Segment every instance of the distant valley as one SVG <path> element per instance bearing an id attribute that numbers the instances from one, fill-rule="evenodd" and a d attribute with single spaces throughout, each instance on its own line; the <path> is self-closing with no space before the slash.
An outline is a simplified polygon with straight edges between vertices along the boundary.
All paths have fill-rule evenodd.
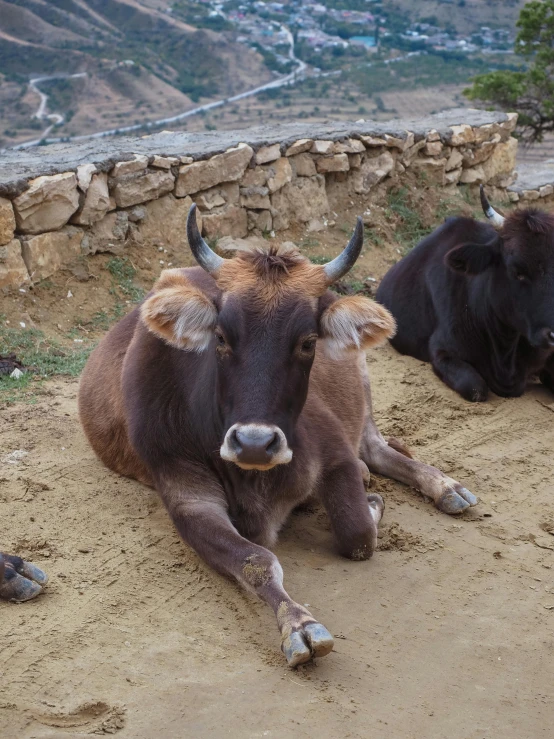
<path id="1" fill-rule="evenodd" d="M 417 114 L 465 103 L 460 93 L 467 78 L 494 65 L 514 64 L 510 53 L 521 0 L 423 0 L 419 1 L 323 0 L 319 3 L 292 2 L 153 0 L 0 0 L 0 148 L 51 137 L 64 138 L 148 124 L 267 84 L 297 70 L 294 86 L 281 87 L 210 110 L 173 125 L 190 130 L 242 127 L 264 121 L 269 115 L 272 120 L 383 117 L 405 114 L 404 107 Z"/>

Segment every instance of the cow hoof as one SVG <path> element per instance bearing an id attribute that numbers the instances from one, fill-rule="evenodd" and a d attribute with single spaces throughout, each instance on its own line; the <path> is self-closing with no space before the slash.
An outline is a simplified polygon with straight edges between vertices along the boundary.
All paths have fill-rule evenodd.
<path id="1" fill-rule="evenodd" d="M 447 490 L 437 501 L 436 506 L 441 511 L 451 515 L 456 515 L 461 513 L 468 508 L 477 505 L 479 499 L 463 486 L 456 486 L 456 489 Z"/>
<path id="2" fill-rule="evenodd" d="M 333 637 L 324 626 L 318 623 L 311 623 L 301 627 L 303 629 L 293 632 L 283 640 L 282 646 L 282 650 L 290 667 L 296 667 L 309 661 L 314 658 L 326 656 L 333 648 L 334 644 Z"/>
<path id="3" fill-rule="evenodd" d="M 367 498 L 370 513 L 376 525 L 378 525 L 382 517 L 384 511 L 385 505 L 383 498 L 377 494 L 369 494 Z"/>
<path id="4" fill-rule="evenodd" d="M 3 560 L 4 570 L 4 575 L 2 583 L 0 583 L 0 598 L 17 602 L 24 602 L 33 599 L 42 592 L 42 586 L 48 582 L 48 577 L 46 573 L 36 566 L 17 557 L 11 556 L 4 556 Z"/>

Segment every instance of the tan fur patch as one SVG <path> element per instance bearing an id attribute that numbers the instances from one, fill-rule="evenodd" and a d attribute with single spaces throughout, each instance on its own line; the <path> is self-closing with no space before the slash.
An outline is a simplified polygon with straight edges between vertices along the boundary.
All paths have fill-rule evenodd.
<path id="1" fill-rule="evenodd" d="M 336 356 L 351 350 L 365 350 L 382 343 L 396 332 L 396 325 L 393 317 L 387 309 L 370 299 L 358 296 L 347 296 L 336 301 L 324 312 L 321 318 L 321 329 L 326 348 L 329 353 Z"/>
<path id="2" fill-rule="evenodd" d="M 141 317 L 149 330 L 173 346 L 190 351 L 202 351 L 207 348 L 213 334 L 217 319 L 217 311 L 211 300 L 199 289 L 192 285 L 180 270 L 168 270 L 163 273 L 154 287 L 154 294 L 144 302 L 141 308 Z"/>
<path id="3" fill-rule="evenodd" d="M 220 269 L 217 278 L 218 287 L 225 293 L 251 293 L 257 297 L 262 305 L 269 309 L 282 297 L 292 294 L 309 298 L 317 298 L 325 292 L 327 285 L 323 267 L 312 264 L 298 253 L 288 252 L 281 254 L 277 251 L 266 253 L 242 254 L 225 262 Z"/>

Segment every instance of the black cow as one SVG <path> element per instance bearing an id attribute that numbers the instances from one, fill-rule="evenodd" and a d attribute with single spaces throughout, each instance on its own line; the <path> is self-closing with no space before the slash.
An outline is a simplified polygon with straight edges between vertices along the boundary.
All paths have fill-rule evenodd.
<path id="1" fill-rule="evenodd" d="M 481 186 L 481 202 L 490 223 L 481 223 L 472 218 L 458 217 L 450 218 L 386 273 L 377 293 L 377 299 L 393 313 L 399 329 L 390 342 L 400 352 L 431 363 L 436 375 L 468 401 L 485 401 L 490 389 L 499 396 L 514 397 L 522 395 L 530 378 L 538 374 L 544 385 L 554 392 L 554 216 L 531 208 L 514 211 L 505 218 L 491 208 Z"/>

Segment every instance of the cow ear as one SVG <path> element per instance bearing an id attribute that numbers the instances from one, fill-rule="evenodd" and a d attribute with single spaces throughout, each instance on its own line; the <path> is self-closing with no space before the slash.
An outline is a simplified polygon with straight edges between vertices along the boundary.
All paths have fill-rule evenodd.
<path id="1" fill-rule="evenodd" d="M 141 317 L 149 331 L 173 346 L 183 350 L 200 352 L 206 349 L 212 339 L 218 316 L 217 310 L 212 300 L 197 287 L 192 284 L 180 270 L 165 271 L 154 287 L 154 293 L 141 305 Z"/>
<path id="2" fill-rule="evenodd" d="M 498 247 L 496 243 L 478 244 L 467 243 L 456 247 L 450 250 L 445 257 L 445 263 L 451 270 L 471 276 L 479 274 L 497 262 L 499 255 Z"/>
<path id="3" fill-rule="evenodd" d="M 323 341 L 324 348 L 329 355 L 336 357 L 353 350 L 366 350 L 381 343 L 395 334 L 396 328 L 395 320 L 388 310 L 374 301 L 360 296 L 348 296 L 336 300 L 323 311 L 320 318 L 320 336 Z"/>

